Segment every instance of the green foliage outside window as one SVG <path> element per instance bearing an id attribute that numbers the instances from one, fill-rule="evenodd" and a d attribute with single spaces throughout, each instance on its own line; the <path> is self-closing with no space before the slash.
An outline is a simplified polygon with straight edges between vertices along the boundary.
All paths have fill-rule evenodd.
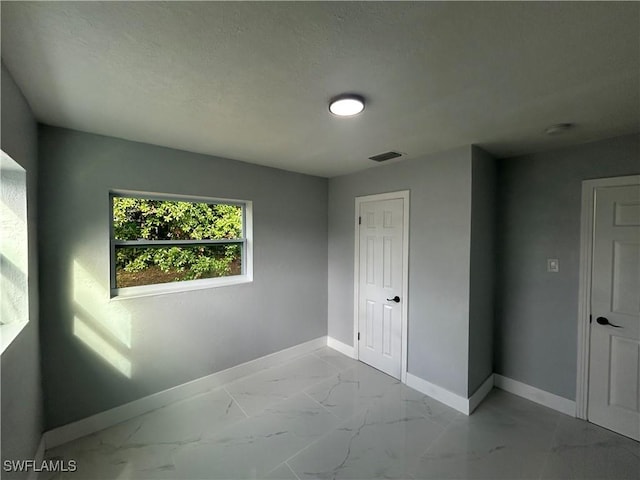
<path id="1" fill-rule="evenodd" d="M 140 240 L 144 242 L 160 240 L 203 240 L 242 239 L 243 209 L 240 205 L 198 203 L 179 201 L 155 200 L 113 196 L 113 232 L 115 240 L 131 241 Z M 242 248 L 239 244 L 215 244 L 146 245 L 116 245 L 116 288 L 131 286 L 234 275 L 241 274 Z"/>

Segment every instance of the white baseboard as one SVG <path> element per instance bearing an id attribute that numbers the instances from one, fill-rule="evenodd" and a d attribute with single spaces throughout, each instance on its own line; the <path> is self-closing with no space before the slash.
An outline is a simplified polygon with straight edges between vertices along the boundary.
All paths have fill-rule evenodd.
<path id="1" fill-rule="evenodd" d="M 351 358 L 355 358 L 355 351 L 354 347 L 339 341 L 332 337 L 328 336 L 327 339 L 327 346 Z"/>
<path id="2" fill-rule="evenodd" d="M 469 414 L 471 414 L 480 404 L 489 393 L 490 393 L 494 386 L 494 374 L 490 374 L 487 378 L 482 384 L 471 396 L 468 401 L 469 405 Z"/>
<path id="3" fill-rule="evenodd" d="M 468 399 L 429 382 L 412 374 L 407 373 L 407 380 L 406 385 L 418 391 L 435 399 L 448 406 L 465 414 L 469 415 L 469 408 Z"/>
<path id="4" fill-rule="evenodd" d="M 44 435 L 40 437 L 40 441 L 34 456 L 34 461 L 36 466 L 41 466 L 44 458 L 45 448 L 45 439 Z M 39 473 L 33 468 L 28 475 L 27 480 L 37 480 Z"/>
<path id="5" fill-rule="evenodd" d="M 310 352 L 327 345 L 327 337 L 323 336 L 307 342 L 273 353 L 227 369 L 148 396 L 77 421 L 51 430 L 44 433 L 44 445 L 47 449 L 55 447 L 109 427 L 143 414 L 170 404 L 211 390 L 244 376 L 269 368 Z"/>
<path id="6" fill-rule="evenodd" d="M 328 346 L 349 357 L 355 358 L 354 347 L 345 344 L 331 337 L 321 337 L 189 382 L 154 394 L 51 430 L 44 433 L 34 459 L 41 463 L 46 450 L 96 432 L 164 406 L 214 389 L 239 378 L 279 364 L 308 353 L 324 346 Z M 467 415 L 472 413 L 494 386 L 537 403 L 571 416 L 576 415 L 576 402 L 567 399 L 520 382 L 497 374 L 490 375 L 470 398 L 465 398 L 407 372 L 406 385 L 447 405 Z M 33 480 L 37 477 L 30 476 L 28 480 Z"/>
<path id="7" fill-rule="evenodd" d="M 466 415 L 470 415 L 477 407 L 492 389 L 494 384 L 494 378 L 493 374 L 489 376 L 470 398 L 466 398 L 427 381 L 414 375 L 407 373 L 407 380 L 406 385 L 424 394 L 429 396 L 450 407 Z"/>
<path id="8" fill-rule="evenodd" d="M 576 402 L 518 381 L 498 374 L 494 374 L 495 380 L 494 379 L 495 386 L 510 393 L 520 396 L 526 399 L 547 407 L 573 417 L 576 417 Z"/>

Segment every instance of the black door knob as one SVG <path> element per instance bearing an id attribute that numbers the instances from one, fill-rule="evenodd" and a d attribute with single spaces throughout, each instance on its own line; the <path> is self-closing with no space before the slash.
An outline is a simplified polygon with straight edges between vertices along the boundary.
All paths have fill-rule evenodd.
<path id="1" fill-rule="evenodd" d="M 617 328 L 623 328 L 621 327 L 610 323 L 608 319 L 604 317 L 598 317 L 596 320 L 597 323 L 601 325 L 606 325 L 611 326 Z"/>
<path id="2" fill-rule="evenodd" d="M 400 298 L 399 296 L 395 296 L 392 298 L 388 298 L 387 301 L 392 301 L 396 303 L 399 303 L 400 302 Z"/>

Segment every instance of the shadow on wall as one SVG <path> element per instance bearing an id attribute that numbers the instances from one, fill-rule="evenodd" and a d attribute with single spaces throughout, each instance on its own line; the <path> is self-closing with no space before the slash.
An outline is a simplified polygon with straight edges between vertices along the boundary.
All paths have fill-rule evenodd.
<path id="1" fill-rule="evenodd" d="M 127 309 L 120 304 L 109 300 L 109 292 L 75 259 L 73 265 L 73 306 L 74 310 L 73 329 L 73 335 L 118 372 L 128 378 L 132 378 L 132 365 L 130 360 L 131 342 L 131 316 Z"/>
<path id="2" fill-rule="evenodd" d="M 26 273 L 21 269 L 5 255 L 4 247 L 0 253 L 0 263 L 1 281 L 0 285 L 1 298 L 0 325 L 7 325 L 12 323 L 12 319 L 26 318 L 25 303 L 25 288 L 27 281 Z"/>

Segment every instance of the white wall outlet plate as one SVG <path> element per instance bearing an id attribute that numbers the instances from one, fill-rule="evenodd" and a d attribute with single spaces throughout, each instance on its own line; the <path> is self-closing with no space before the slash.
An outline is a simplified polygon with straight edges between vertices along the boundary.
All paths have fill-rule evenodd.
<path id="1" fill-rule="evenodd" d="M 548 259 L 547 260 L 547 272 L 550 272 L 555 273 L 559 272 L 559 263 L 558 259 L 554 259 L 550 258 Z"/>

